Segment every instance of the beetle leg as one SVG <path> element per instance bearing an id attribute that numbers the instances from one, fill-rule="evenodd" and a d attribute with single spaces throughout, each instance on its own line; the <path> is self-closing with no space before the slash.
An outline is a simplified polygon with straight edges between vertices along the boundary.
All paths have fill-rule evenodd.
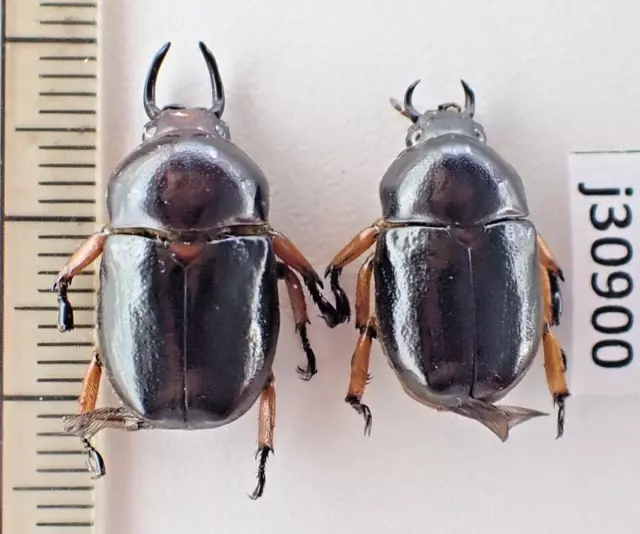
<path id="1" fill-rule="evenodd" d="M 356 302 L 356 327 L 360 333 L 351 361 L 351 371 L 348 391 L 345 401 L 353 407 L 365 420 L 365 434 L 369 435 L 371 431 L 372 419 L 370 408 L 361 402 L 366 386 L 370 382 L 369 368 L 372 340 L 377 337 L 376 321 L 375 316 L 370 314 L 370 293 L 374 254 L 371 254 L 365 261 L 359 270 L 357 279 Z"/>
<path id="2" fill-rule="evenodd" d="M 297 366 L 297 371 L 303 380 L 308 381 L 317 373 L 316 358 L 308 338 L 307 329 L 307 324 L 310 323 L 307 312 L 305 297 L 301 287 L 301 283 L 295 273 L 284 263 L 278 263 L 279 276 L 286 283 L 295 321 L 295 327 L 300 337 L 307 360 L 307 369 Z"/>
<path id="3" fill-rule="evenodd" d="M 562 297 L 559 285 L 559 281 L 564 281 L 564 275 L 562 270 L 553 257 L 548 247 L 542 238 L 539 235 L 537 238 L 541 272 L 542 278 L 545 303 L 547 313 L 550 312 L 547 321 L 550 325 L 555 326 L 559 324 L 560 319 L 562 312 Z M 550 307 L 548 307 L 548 302 L 550 302 Z"/>
<path id="4" fill-rule="evenodd" d="M 68 299 L 67 294 L 68 288 L 71 284 L 73 277 L 80 272 L 97 258 L 102 253 L 108 233 L 104 229 L 90 236 L 71 257 L 57 275 L 57 279 L 53 285 L 52 290 L 57 292 L 57 298 L 59 307 L 58 320 L 58 329 L 62 332 L 71 331 L 74 327 L 73 309 Z"/>
<path id="5" fill-rule="evenodd" d="M 348 392 L 344 401 L 351 405 L 365 420 L 365 435 L 369 435 L 371 431 L 372 421 L 372 416 L 369 407 L 361 402 L 366 386 L 370 380 L 369 368 L 372 340 L 377 337 L 375 316 L 371 316 L 369 320 L 361 330 L 351 361 L 351 371 Z"/>
<path id="6" fill-rule="evenodd" d="M 95 435 L 102 430 L 108 428 L 120 429 L 130 431 L 136 431 L 144 429 L 152 428 L 152 425 L 140 418 L 138 415 L 124 407 L 105 407 L 63 418 L 63 426 L 66 433 L 87 439 Z"/>
<path id="7" fill-rule="evenodd" d="M 272 231 L 270 233 L 273 240 L 274 248 L 276 255 L 288 266 L 300 273 L 316 305 L 319 309 L 327 325 L 332 328 L 343 322 L 349 318 L 349 311 L 348 300 L 345 302 L 340 294 L 334 292 L 336 300 L 336 308 L 333 307 L 325 298 L 319 290 L 324 287 L 321 279 L 309 262 L 291 241 L 280 232 Z"/>
<path id="8" fill-rule="evenodd" d="M 362 328 L 366 326 L 370 316 L 370 302 L 371 282 L 373 271 L 373 262 L 375 254 L 373 253 L 368 256 L 358 272 L 356 287 L 356 329 L 362 331 Z"/>
<path id="9" fill-rule="evenodd" d="M 557 438 L 559 438 L 564 434 L 565 411 L 565 401 L 570 395 L 566 381 L 566 356 L 558 341 L 550 330 L 548 323 L 544 325 L 543 340 L 544 362 L 546 377 L 549 389 L 553 396 L 554 404 L 558 406 L 558 423 Z"/>
<path id="10" fill-rule="evenodd" d="M 374 244 L 379 236 L 382 220 L 378 220 L 372 225 L 364 229 L 355 236 L 333 259 L 326 269 L 324 274 L 325 278 L 330 277 L 331 290 L 337 297 L 340 296 L 340 300 L 344 301 L 346 308 L 350 308 L 348 297 L 342 288 L 339 283 L 339 278 L 344 267 L 353 262 Z"/>
<path id="11" fill-rule="evenodd" d="M 537 245 L 541 261 L 546 269 L 556 274 L 560 280 L 564 281 L 564 275 L 562 270 L 553 256 L 548 246 L 542 237 L 539 234 L 537 237 Z"/>
<path id="12" fill-rule="evenodd" d="M 82 414 L 95 410 L 102 370 L 102 364 L 100 359 L 99 350 L 96 348 L 93 353 L 92 358 L 83 380 L 83 384 L 80 396 L 78 401 L 79 409 L 79 413 Z M 85 436 L 81 438 L 87 458 L 87 467 L 93 479 L 101 478 L 105 473 L 104 461 L 101 455 L 91 444 Z"/>
<path id="13" fill-rule="evenodd" d="M 95 409 L 102 372 L 102 363 L 100 357 L 99 349 L 95 348 L 91 360 L 84 377 L 81 393 L 78 400 L 78 414 L 63 418 L 63 429 L 68 433 L 80 437 L 87 457 L 87 468 L 93 479 L 97 479 L 105 475 L 105 464 L 101 454 L 91 445 L 89 439 L 105 426 L 118 426 L 132 429 L 136 424 L 143 423 L 135 415 L 122 408 L 109 408 Z"/>
<path id="14" fill-rule="evenodd" d="M 558 280 L 564 280 L 562 271 L 554 260 L 542 238 L 538 237 L 538 247 L 540 259 L 540 277 L 543 296 L 544 314 L 543 346 L 545 371 L 547 383 L 554 402 L 558 407 L 557 439 L 564 434 L 565 412 L 565 401 L 570 395 L 566 381 L 566 356 L 558 341 L 550 330 L 551 326 L 558 324 L 562 309 L 562 300 Z"/>
<path id="15" fill-rule="evenodd" d="M 266 482 L 266 464 L 269 454 L 273 452 L 273 441 L 275 425 L 275 418 L 276 398 L 273 372 L 271 372 L 267 384 L 262 392 L 260 400 L 259 417 L 259 447 L 256 456 L 259 460 L 258 477 L 258 482 L 254 492 L 249 496 L 254 500 L 262 496 Z"/>

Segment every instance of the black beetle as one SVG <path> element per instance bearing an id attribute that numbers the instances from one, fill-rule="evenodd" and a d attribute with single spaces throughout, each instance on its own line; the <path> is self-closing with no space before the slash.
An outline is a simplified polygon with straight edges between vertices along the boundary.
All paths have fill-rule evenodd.
<path id="1" fill-rule="evenodd" d="M 110 177 L 106 198 L 110 223 L 87 240 L 62 268 L 54 285 L 59 304 L 59 329 L 64 332 L 73 329 L 73 312 L 66 294 L 74 276 L 101 255 L 97 312 L 98 346 L 85 376 L 77 414 L 64 419 L 64 431 L 82 438 L 88 457 L 89 469 L 95 479 L 105 474 L 104 461 L 88 440 L 103 428 L 140 429 L 206 429 L 228 424 L 245 414 L 260 397 L 259 417 L 258 484 L 251 498 L 263 495 L 266 461 L 273 448 L 275 394 L 272 368 L 280 326 L 278 280 L 284 280 L 291 300 L 295 323 L 307 360 L 307 368 L 297 370 L 308 381 L 316 372 L 316 360 L 307 336 L 308 313 L 297 270 L 330 328 L 342 322 L 345 316 L 321 295 L 322 280 L 298 249 L 283 235 L 269 226 L 269 182 L 256 164 L 230 140 L 229 128 L 221 118 L 225 105 L 224 89 L 214 56 L 203 43 L 199 44 L 210 74 L 214 102 L 210 109 L 172 105 L 159 109 L 155 103 L 155 85 L 159 69 L 171 45 L 167 42 L 154 57 L 145 83 L 144 106 L 150 120 L 145 127 L 142 143 L 118 165 Z M 95 408 L 102 366 L 122 403 L 121 408 Z"/>
<path id="2" fill-rule="evenodd" d="M 331 278 L 332 289 L 347 298 L 338 284 L 341 270 L 375 244 L 375 250 L 365 261 L 358 273 L 356 296 L 356 327 L 360 333 L 351 363 L 351 378 L 346 399 L 365 419 L 365 433 L 370 432 L 371 412 L 361 401 L 367 383 L 371 342 L 377 337 L 405 392 L 417 401 L 439 410 L 452 412 L 480 421 L 504 441 L 513 426 L 543 413 L 525 408 L 493 405 L 515 387 L 529 369 L 542 341 L 547 382 L 558 411 L 558 438 L 563 434 L 565 401 L 569 394 L 565 378 L 566 358 L 550 327 L 559 323 L 562 304 L 559 282 L 565 277 L 531 222 L 523 184 L 516 170 L 487 144 L 483 127 L 474 120 L 475 98 L 471 88 L 463 81 L 466 100 L 464 109 L 456 104 L 444 104 L 433 110 L 420 114 L 411 103 L 417 80 L 406 91 L 404 109 L 392 100 L 395 108 L 411 120 L 404 148 L 382 178 L 379 189 L 383 217 L 357 235 L 331 262 L 324 275 Z M 375 312 L 370 314 L 370 285 L 373 276 L 375 291 Z"/>

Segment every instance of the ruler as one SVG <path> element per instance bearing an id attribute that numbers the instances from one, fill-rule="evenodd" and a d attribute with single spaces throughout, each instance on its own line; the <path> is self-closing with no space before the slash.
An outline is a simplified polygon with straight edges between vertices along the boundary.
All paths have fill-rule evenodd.
<path id="1" fill-rule="evenodd" d="M 61 416 L 75 412 L 82 380 L 94 343 L 95 275 L 91 268 L 76 278 L 69 293 L 76 312 L 76 330 L 62 335 L 56 328 L 57 302 L 50 290 L 55 275 L 78 245 L 97 228 L 101 214 L 97 173 L 98 45 L 98 4 L 94 1 L 4 0 L 2 6 L 2 202 L 2 287 L 1 432 L 1 533 L 6 534 L 93 532 L 94 484 L 86 471 L 80 441 L 61 432 Z"/>

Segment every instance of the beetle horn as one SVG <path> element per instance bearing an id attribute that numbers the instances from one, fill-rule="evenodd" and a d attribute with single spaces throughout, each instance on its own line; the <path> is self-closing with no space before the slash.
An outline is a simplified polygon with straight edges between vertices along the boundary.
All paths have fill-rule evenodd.
<path id="1" fill-rule="evenodd" d="M 224 89 L 221 77 L 215 57 L 205 44 L 202 41 L 198 44 L 206 62 L 210 77 L 212 87 L 213 103 L 210 109 L 218 118 L 222 115 L 225 107 L 225 98 Z"/>
<path id="2" fill-rule="evenodd" d="M 404 105 L 406 113 L 408 117 L 411 121 L 415 123 L 420 118 L 420 114 L 413 105 L 412 100 L 414 91 L 420 80 L 418 79 L 409 86 L 406 91 L 404 99 Z"/>
<path id="3" fill-rule="evenodd" d="M 155 101 L 155 87 L 158 73 L 163 61 L 169 50 L 171 43 L 167 42 L 156 54 L 153 59 L 147 75 L 144 92 L 144 107 L 147 114 L 150 119 L 155 119 L 160 112 L 160 110 Z"/>
<path id="4" fill-rule="evenodd" d="M 463 80 L 460 81 L 462 85 L 465 93 L 465 112 L 469 117 L 473 117 L 475 110 L 475 96 L 473 91 L 467 83 Z"/>

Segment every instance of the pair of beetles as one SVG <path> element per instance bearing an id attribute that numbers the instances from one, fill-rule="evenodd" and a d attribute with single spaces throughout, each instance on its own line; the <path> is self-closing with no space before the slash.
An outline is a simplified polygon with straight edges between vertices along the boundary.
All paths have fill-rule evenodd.
<path id="1" fill-rule="evenodd" d="M 170 46 L 167 42 L 153 59 L 145 84 L 144 106 L 149 118 L 141 144 L 121 162 L 110 177 L 106 198 L 110 222 L 82 245 L 60 271 L 53 287 L 59 303 L 58 326 L 63 333 L 74 328 L 68 289 L 76 275 L 101 255 L 97 323 L 99 348 L 95 350 L 84 379 L 77 414 L 63 419 L 64 431 L 82 438 L 92 478 L 106 474 L 104 460 L 89 440 L 102 429 L 208 429 L 231 423 L 259 402 L 258 482 L 252 498 L 263 495 L 267 457 L 272 452 L 275 421 L 274 361 L 280 326 L 278 282 L 284 280 L 307 365 L 297 371 L 307 381 L 318 371 L 307 331 L 309 320 L 302 281 L 329 328 L 350 321 L 351 305 L 338 280 L 343 269 L 372 249 L 358 270 L 354 321 L 358 334 L 346 400 L 365 420 L 365 433 L 371 429 L 371 411 L 362 401 L 367 382 L 372 339 L 378 340 L 405 393 L 426 406 L 478 420 L 505 442 L 513 426 L 544 413 L 520 407 L 496 405 L 524 377 L 542 344 L 547 382 L 558 412 L 557 437 L 562 436 L 567 389 L 565 354 L 550 328 L 560 322 L 562 271 L 528 217 L 528 207 L 523 184 L 517 172 L 486 143 L 484 129 L 474 120 L 475 94 L 463 80 L 465 104 L 446 103 L 421 114 L 411 102 L 418 81 L 408 87 L 403 106 L 392 100 L 394 107 L 411 122 L 403 149 L 380 180 L 381 218 L 366 227 L 335 256 L 324 272 L 336 304 L 325 299 L 322 279 L 295 245 L 269 224 L 269 182 L 258 166 L 230 140 L 229 128 L 222 120 L 226 93 L 212 51 L 199 43 L 211 79 L 213 103 L 210 108 L 158 107 L 154 99 L 157 75 Z M 122 405 L 95 408 L 103 368 Z"/>

